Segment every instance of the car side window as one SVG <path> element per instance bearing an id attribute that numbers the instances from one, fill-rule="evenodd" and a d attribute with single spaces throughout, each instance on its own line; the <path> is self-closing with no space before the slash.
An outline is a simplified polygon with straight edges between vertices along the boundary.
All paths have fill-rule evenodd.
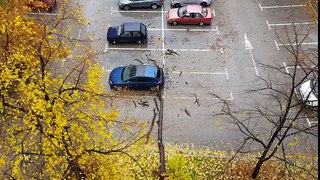
<path id="1" fill-rule="evenodd" d="M 186 12 L 184 15 L 185 18 L 189 18 L 190 17 L 190 13 Z"/>
<path id="2" fill-rule="evenodd" d="M 140 37 L 140 33 L 135 31 L 133 32 L 132 33 L 132 37 Z"/>
<path id="3" fill-rule="evenodd" d="M 131 36 L 130 32 L 125 32 L 121 35 L 124 37 L 130 37 Z"/>
<path id="4" fill-rule="evenodd" d="M 129 81 L 132 82 L 148 82 L 152 80 L 152 78 L 144 77 L 137 77 L 133 78 Z"/>

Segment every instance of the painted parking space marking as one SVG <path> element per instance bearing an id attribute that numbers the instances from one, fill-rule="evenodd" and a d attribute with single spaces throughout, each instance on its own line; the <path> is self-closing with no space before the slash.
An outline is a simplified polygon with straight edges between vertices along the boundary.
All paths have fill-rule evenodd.
<path id="1" fill-rule="evenodd" d="M 319 68 L 315 65 L 313 65 L 309 67 L 305 66 L 287 66 L 285 62 L 283 62 L 284 67 L 287 73 L 289 74 L 289 69 L 295 69 L 293 68 L 300 69 L 314 69 Z"/>
<path id="2" fill-rule="evenodd" d="M 316 24 L 312 22 L 308 22 L 294 23 L 269 23 L 266 19 L 266 23 L 269 29 L 271 30 L 271 27 L 276 26 L 291 26 L 296 25 L 294 26 L 299 25 L 311 25 Z"/>
<path id="3" fill-rule="evenodd" d="M 54 13 L 43 13 L 39 12 L 41 13 L 29 13 L 29 15 L 38 15 L 51 16 L 57 16 L 60 14 Z"/>
<path id="4" fill-rule="evenodd" d="M 108 52 L 106 51 L 111 50 L 128 51 L 163 51 L 163 49 L 161 48 L 110 48 L 109 49 L 108 44 L 107 42 L 104 52 Z M 188 52 L 209 52 L 212 50 L 210 49 L 169 49 L 173 51 Z M 167 50 L 166 48 L 165 50 Z"/>
<path id="5" fill-rule="evenodd" d="M 150 11 L 146 10 L 147 11 L 139 10 L 113 10 L 113 7 L 111 7 L 111 9 L 110 14 L 117 13 L 165 13 L 163 12 L 167 13 L 169 11 L 164 11 L 162 7 L 162 10 L 155 10 L 157 11 L 148 10 Z"/>
<path id="6" fill-rule="evenodd" d="M 313 45 L 317 46 L 318 44 L 318 42 L 305 42 L 299 43 L 285 44 L 280 43 L 280 44 L 276 42 L 278 41 L 274 40 L 275 44 L 277 48 L 277 50 L 280 50 L 280 47 L 283 46 L 291 46 L 306 45 Z"/>
<path id="7" fill-rule="evenodd" d="M 218 28 L 217 25 L 215 29 L 209 28 L 211 29 L 206 28 L 208 29 L 198 29 L 194 28 L 196 29 L 181 28 L 177 29 L 173 28 L 162 28 L 164 29 L 156 28 L 148 28 L 148 31 L 174 31 L 189 32 L 217 32 L 218 30 Z"/>
<path id="8" fill-rule="evenodd" d="M 184 72 L 186 71 L 173 71 L 170 73 L 177 74 L 182 74 L 180 73 L 185 74 L 189 74 L 204 75 L 226 75 L 228 77 L 226 73 L 227 72 L 204 72 L 188 71 Z"/>
<path id="9" fill-rule="evenodd" d="M 72 53 L 65 58 L 61 60 L 62 62 L 61 66 L 64 67 L 64 63 L 69 59 L 73 57 L 73 54 L 75 54 L 75 52 L 77 49 L 77 45 L 75 45 L 74 50 L 73 48 Z M 78 33 L 77 39 L 75 39 L 75 42 L 78 43 L 79 42 L 82 31 L 82 29 L 80 29 Z"/>
<path id="10" fill-rule="evenodd" d="M 310 128 L 311 126 L 312 128 L 312 124 L 318 124 L 318 121 L 311 121 L 306 115 L 305 117 L 307 122 Z"/>
<path id="11" fill-rule="evenodd" d="M 167 95 L 163 95 L 162 98 L 164 99 L 181 100 L 194 100 L 198 99 L 211 100 L 219 100 L 219 98 L 217 97 L 203 97 L 187 96 L 183 96 Z M 146 98 L 153 99 L 157 97 L 157 95 L 124 95 L 119 94 L 117 95 L 108 95 L 108 97 L 113 98 Z M 229 96 L 231 97 L 227 97 L 226 100 L 233 100 L 233 96 L 232 92 L 229 92 Z"/>
<path id="12" fill-rule="evenodd" d="M 250 54 L 252 62 L 253 62 L 253 65 L 257 76 L 259 76 L 258 70 L 256 64 L 256 60 L 255 62 L 254 57 L 252 51 L 254 49 L 247 36 L 245 32 L 244 34 L 245 46 L 245 50 L 248 50 Z"/>
<path id="13" fill-rule="evenodd" d="M 258 3 L 261 10 L 262 12 L 264 8 L 265 9 L 272 9 L 287 8 L 295 8 L 300 7 L 304 7 L 307 6 L 303 4 L 295 5 L 291 5 L 277 6 L 263 6 L 259 3 Z"/>

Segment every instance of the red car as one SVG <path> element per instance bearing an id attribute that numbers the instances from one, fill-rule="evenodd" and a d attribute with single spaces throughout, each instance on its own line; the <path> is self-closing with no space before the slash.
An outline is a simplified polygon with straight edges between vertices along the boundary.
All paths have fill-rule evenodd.
<path id="1" fill-rule="evenodd" d="M 29 3 L 27 3 L 27 7 L 28 6 L 34 11 L 48 12 L 52 12 L 54 7 L 56 6 L 57 2 L 56 0 L 29 0 Z"/>
<path id="2" fill-rule="evenodd" d="M 212 14 L 212 10 L 209 8 L 202 7 L 201 5 L 188 5 L 178 8 L 174 8 L 169 10 L 167 16 L 167 22 L 173 25 L 184 24 L 198 24 L 202 26 L 206 24 L 211 24 L 213 20 Z"/>

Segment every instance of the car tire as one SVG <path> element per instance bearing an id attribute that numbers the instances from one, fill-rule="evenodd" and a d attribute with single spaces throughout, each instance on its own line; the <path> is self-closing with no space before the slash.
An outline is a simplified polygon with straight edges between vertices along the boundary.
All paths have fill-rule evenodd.
<path id="1" fill-rule="evenodd" d="M 153 9 L 157 9 L 158 7 L 158 5 L 156 4 L 152 4 L 151 7 Z"/>
<path id="2" fill-rule="evenodd" d="M 123 88 L 124 87 L 118 86 L 114 86 L 113 88 L 118 91 L 121 91 Z"/>
<path id="3" fill-rule="evenodd" d="M 205 2 L 201 2 L 200 5 L 204 7 L 207 7 L 209 5 Z"/>
<path id="4" fill-rule="evenodd" d="M 206 24 L 204 22 L 200 22 L 199 25 L 200 26 L 202 26 Z"/>
<path id="5" fill-rule="evenodd" d="M 178 22 L 174 21 L 173 20 L 172 25 L 176 26 L 177 24 L 178 26 Z"/>
<path id="6" fill-rule="evenodd" d="M 117 41 L 111 41 L 111 44 L 116 45 L 117 43 Z"/>
<path id="7" fill-rule="evenodd" d="M 177 3 L 173 5 L 174 8 L 178 8 L 181 7 L 181 4 Z"/>
<path id="8" fill-rule="evenodd" d="M 150 87 L 150 89 L 152 92 L 156 92 L 158 90 L 158 86 L 152 86 L 154 87 Z"/>
<path id="9" fill-rule="evenodd" d="M 124 8 L 123 9 L 127 11 L 130 10 L 130 6 L 126 5 L 122 7 Z"/>
<path id="10" fill-rule="evenodd" d="M 137 43 L 138 45 L 142 44 L 142 41 L 138 40 L 140 41 L 137 41 Z"/>

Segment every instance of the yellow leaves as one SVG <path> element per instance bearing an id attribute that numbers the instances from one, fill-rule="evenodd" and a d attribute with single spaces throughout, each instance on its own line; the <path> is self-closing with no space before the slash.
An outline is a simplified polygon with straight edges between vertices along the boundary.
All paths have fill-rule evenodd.
<path id="1" fill-rule="evenodd" d="M 296 146 L 298 143 L 298 139 L 295 135 L 294 137 L 294 142 L 292 142 L 288 143 L 288 146 L 291 147 Z"/>

